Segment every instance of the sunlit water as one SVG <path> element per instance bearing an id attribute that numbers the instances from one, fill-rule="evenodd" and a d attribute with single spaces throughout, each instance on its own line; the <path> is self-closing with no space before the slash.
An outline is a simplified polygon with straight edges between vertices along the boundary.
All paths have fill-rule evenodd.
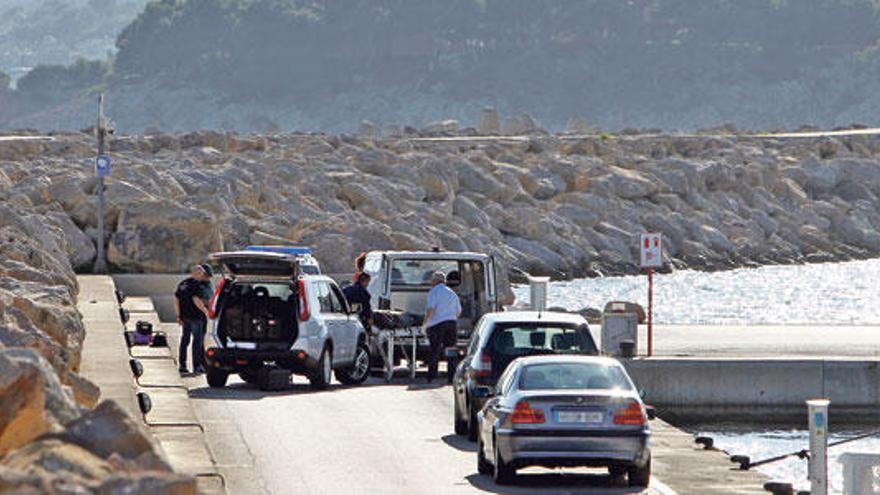
<path id="1" fill-rule="evenodd" d="M 688 270 L 654 276 L 654 321 L 663 324 L 806 324 L 820 322 L 827 324 L 880 324 L 880 258 L 853 262 L 759 267 L 710 273 Z M 551 283 L 547 304 L 573 310 L 591 307 L 601 309 L 607 301 L 625 300 L 647 305 L 647 278 L 642 275 L 586 279 Z M 529 302 L 529 286 L 518 286 L 513 288 L 518 302 Z"/>
<path id="2" fill-rule="evenodd" d="M 716 447 L 725 451 L 732 455 L 748 455 L 752 462 L 808 448 L 809 439 L 807 430 L 800 430 L 749 432 L 738 428 L 728 428 L 708 427 L 708 429 L 690 429 L 696 434 L 709 436 L 714 439 Z M 829 486 L 831 493 L 841 493 L 843 486 L 842 465 L 839 460 L 840 455 L 846 452 L 855 452 L 880 454 L 880 435 L 829 448 L 828 452 L 829 464 Z M 773 480 L 794 483 L 796 489 L 808 489 L 807 472 L 807 461 L 794 457 L 757 467 L 759 471 L 765 473 Z M 873 430 L 832 432 L 829 438 L 829 443 Z"/>
<path id="3" fill-rule="evenodd" d="M 806 265 L 773 266 L 709 273 L 690 270 L 654 276 L 654 320 L 662 324 L 809 324 L 819 322 L 826 324 L 880 324 L 880 259 L 860 261 Z M 547 304 L 573 310 L 589 307 L 601 308 L 610 300 L 625 300 L 647 305 L 647 279 L 644 275 L 575 280 L 551 283 Z M 726 428 L 708 427 L 690 431 L 714 437 L 716 446 L 733 454 L 748 455 L 754 461 L 781 454 L 808 448 L 808 433 L 802 430 L 750 432 L 748 427 Z M 837 458 L 844 452 L 880 453 L 880 436 L 829 449 L 830 486 L 834 494 L 842 491 L 842 467 Z M 758 468 L 774 480 L 792 482 L 802 489 L 807 488 L 807 462 L 796 457 Z M 519 302 L 529 302 L 529 287 L 518 286 L 513 289 Z M 831 442 L 847 437 L 863 431 L 833 432 Z"/>

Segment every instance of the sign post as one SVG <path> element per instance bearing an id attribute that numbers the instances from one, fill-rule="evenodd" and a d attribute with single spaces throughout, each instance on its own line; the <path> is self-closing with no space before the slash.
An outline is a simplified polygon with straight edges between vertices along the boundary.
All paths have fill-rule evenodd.
<path id="1" fill-rule="evenodd" d="M 97 156 L 95 162 L 95 173 L 98 179 L 98 201 L 97 224 L 97 255 L 94 270 L 95 273 L 106 273 L 106 259 L 104 242 L 105 238 L 104 216 L 105 204 L 104 190 L 105 186 L 105 179 L 110 173 L 110 158 L 105 155 L 105 142 L 108 132 L 108 128 L 107 121 L 104 115 L 104 102 L 103 93 L 99 97 L 99 102 L 98 117 L 96 127 L 97 149 Z"/>
<path id="2" fill-rule="evenodd" d="M 640 236 L 640 265 L 647 270 L 648 282 L 648 308 L 647 313 L 648 335 L 648 344 L 647 355 L 650 357 L 653 353 L 653 329 L 652 325 L 653 303 L 653 269 L 662 267 L 662 234 L 658 233 L 642 233 Z"/>
<path id="3" fill-rule="evenodd" d="M 828 491 L 827 476 L 828 417 L 828 408 L 830 401 L 826 399 L 813 399 L 807 401 L 809 418 L 810 440 L 810 454 L 808 468 L 811 487 L 810 491 L 811 495 L 827 495 Z"/>

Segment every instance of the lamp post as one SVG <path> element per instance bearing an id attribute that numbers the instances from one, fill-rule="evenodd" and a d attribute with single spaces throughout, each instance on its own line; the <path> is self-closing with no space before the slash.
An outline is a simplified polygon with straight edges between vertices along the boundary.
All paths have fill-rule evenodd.
<path id="1" fill-rule="evenodd" d="M 109 174 L 110 160 L 105 154 L 105 142 L 108 132 L 108 128 L 107 121 L 104 115 L 104 95 L 100 93 L 98 104 L 98 115 L 96 128 L 97 146 L 97 155 L 95 165 L 95 169 L 98 180 L 97 235 L 97 256 L 94 268 L 94 273 L 105 273 L 107 270 L 105 250 L 105 228 L 104 221 L 105 199 L 105 177 Z"/>

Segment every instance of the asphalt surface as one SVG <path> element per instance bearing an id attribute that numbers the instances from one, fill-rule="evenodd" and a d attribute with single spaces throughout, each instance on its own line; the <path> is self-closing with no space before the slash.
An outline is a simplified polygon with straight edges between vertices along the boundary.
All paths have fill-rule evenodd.
<path id="1" fill-rule="evenodd" d="M 500 487 L 476 471 L 475 444 L 453 434 L 451 388 L 443 382 L 429 385 L 421 377 L 414 383 L 401 375 L 388 384 L 374 377 L 362 386 L 346 387 L 336 383 L 327 391 L 311 391 L 305 378 L 295 377 L 293 386 L 286 391 L 264 392 L 231 376 L 227 389 L 209 389 L 201 376 L 186 379 L 196 413 L 206 430 L 209 446 L 226 481 L 228 493 L 391 494 L 505 493 L 516 494 L 557 493 L 601 493 L 605 494 L 664 493 L 661 485 L 642 491 L 615 484 L 603 470 L 571 469 L 560 471 L 536 469 L 522 470 L 518 486 Z"/>
<path id="2" fill-rule="evenodd" d="M 854 359 L 880 357 L 880 326 L 824 325 L 818 321 L 815 325 L 742 325 L 655 325 L 653 331 L 653 354 L 659 357 L 688 357 L 737 358 L 742 357 Z M 639 353 L 644 356 L 647 352 L 647 326 L 641 325 L 639 329 Z M 602 325 L 594 325 L 594 330 L 598 332 Z"/>
<path id="3" fill-rule="evenodd" d="M 499 493 L 522 494 L 552 493 L 671 493 L 664 481 L 673 486 L 682 485 L 680 470 L 662 463 L 680 463 L 679 455 L 691 455 L 688 438 L 679 442 L 661 457 L 659 450 L 655 473 L 659 476 L 648 490 L 642 492 L 617 484 L 602 470 L 570 469 L 555 471 L 534 468 L 522 471 L 517 487 L 501 487 L 476 472 L 475 444 L 453 434 L 451 389 L 445 382 L 426 384 L 422 374 L 412 383 L 402 369 L 390 385 L 375 377 L 359 387 L 344 387 L 336 382 L 328 391 L 311 391 L 304 377 L 294 377 L 293 385 L 285 391 L 263 392 L 232 376 L 226 389 L 209 389 L 202 376 L 185 378 L 196 415 L 206 430 L 208 445 L 227 484 L 228 493 L 362 493 L 366 494 L 425 493 Z M 655 353 L 662 356 L 750 357 L 838 356 L 854 358 L 875 354 L 880 346 L 878 327 L 812 326 L 765 327 L 657 326 L 654 333 Z M 742 481 L 748 489 L 759 489 L 759 481 L 732 479 Z M 697 456 L 689 462 L 693 470 L 708 459 Z M 640 348 L 646 347 L 646 328 L 641 327 Z M 173 336 L 177 331 L 174 324 L 166 328 Z M 697 479 L 695 484 L 708 486 L 706 480 Z M 719 471 L 710 471 L 710 478 L 718 478 Z"/>

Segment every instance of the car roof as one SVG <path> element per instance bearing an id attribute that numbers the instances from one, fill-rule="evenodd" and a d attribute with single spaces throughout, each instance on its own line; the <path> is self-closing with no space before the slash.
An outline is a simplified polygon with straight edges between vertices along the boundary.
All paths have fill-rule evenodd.
<path id="1" fill-rule="evenodd" d="M 544 323 L 560 323 L 587 324 L 586 320 L 580 314 L 549 311 L 505 311 L 501 312 L 489 313 L 484 316 L 488 323 L 494 324 L 499 323 L 511 323 L 522 322 L 535 323 L 539 322 Z"/>
<path id="2" fill-rule="evenodd" d="M 322 274 L 305 274 L 305 273 L 298 276 L 305 281 L 327 282 L 331 282 L 335 285 L 339 286 L 334 279 L 326 275 Z"/>
<path id="3" fill-rule="evenodd" d="M 608 366 L 623 366 L 620 362 L 614 358 L 599 356 L 571 355 L 572 354 L 554 354 L 550 355 L 541 355 L 520 357 L 512 362 L 520 366 L 526 366 L 536 364 L 557 364 L 561 363 L 582 364 L 592 364 Z"/>
<path id="4" fill-rule="evenodd" d="M 465 260 L 485 260 L 490 257 L 483 253 L 455 251 L 373 251 L 368 254 L 376 253 L 381 255 L 385 255 L 389 257 L 417 259 L 434 259 Z"/>

